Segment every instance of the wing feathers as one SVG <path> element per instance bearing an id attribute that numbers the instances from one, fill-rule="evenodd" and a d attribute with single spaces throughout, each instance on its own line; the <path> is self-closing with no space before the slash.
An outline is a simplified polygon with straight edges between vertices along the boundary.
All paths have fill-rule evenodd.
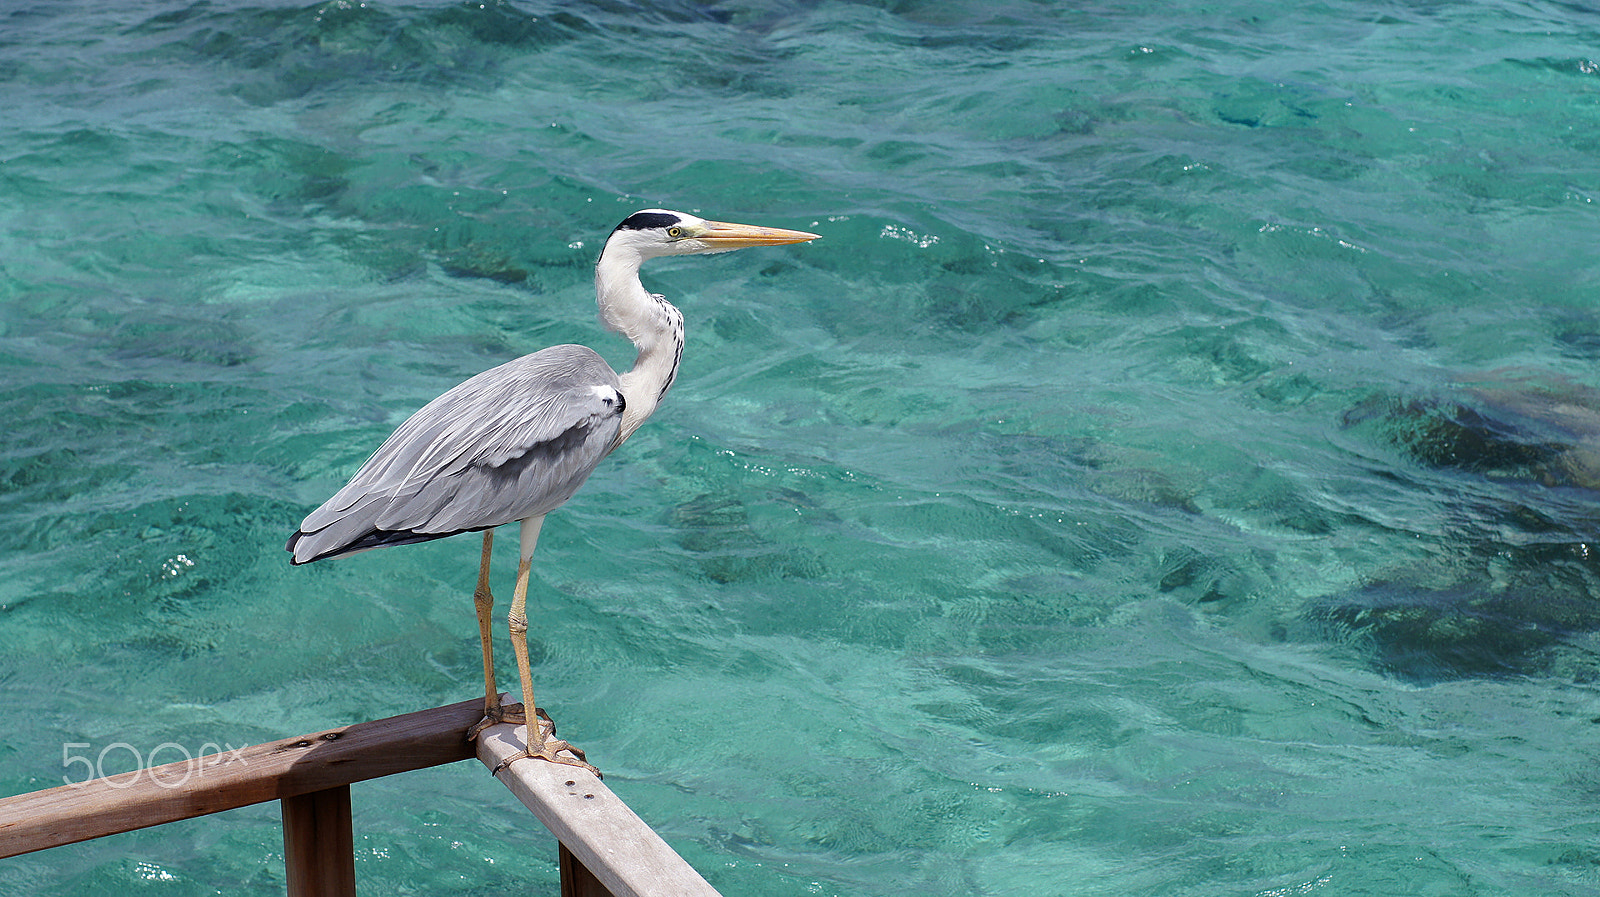
<path id="1" fill-rule="evenodd" d="M 523 357 L 473 377 L 424 406 L 393 433 L 340 491 L 306 518 L 288 546 L 297 564 L 383 545 L 478 530 L 549 512 L 569 499 L 614 444 L 619 432 L 623 404 L 616 375 L 595 352 L 580 346 L 557 346 Z"/>

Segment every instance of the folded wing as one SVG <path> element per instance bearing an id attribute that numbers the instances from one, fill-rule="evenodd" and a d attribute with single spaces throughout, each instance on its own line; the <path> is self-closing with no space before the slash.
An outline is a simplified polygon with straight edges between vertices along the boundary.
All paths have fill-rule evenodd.
<path id="1" fill-rule="evenodd" d="M 345 487 L 307 517 L 287 546 L 296 565 L 387 545 L 421 541 L 492 527 L 547 513 L 567 501 L 617 441 L 624 405 L 617 376 L 593 349 L 565 344 L 519 358 L 469 379 L 430 402 L 399 427 L 366 462 Z"/>

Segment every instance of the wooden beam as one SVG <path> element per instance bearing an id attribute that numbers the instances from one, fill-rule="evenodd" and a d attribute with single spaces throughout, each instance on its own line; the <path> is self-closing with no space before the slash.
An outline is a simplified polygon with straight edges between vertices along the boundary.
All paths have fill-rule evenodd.
<path id="1" fill-rule="evenodd" d="M 239 750 L 0 799 L 0 858 L 269 801 L 345 786 L 355 782 L 471 758 L 475 754 L 472 743 L 465 740 L 465 732 L 482 717 L 482 698 L 442 707 L 328 730 Z"/>
<path id="2" fill-rule="evenodd" d="M 355 880 L 350 790 L 348 784 L 306 794 L 283 798 L 280 802 L 282 810 L 288 897 L 355 897 Z"/>
<path id="3" fill-rule="evenodd" d="M 496 776 L 558 839 L 576 861 L 614 897 L 721 897 L 705 880 L 593 774 L 581 768 L 525 758 L 509 765 Z M 491 770 L 524 750 L 520 726 L 504 724 L 489 728 L 477 739 L 477 758 Z"/>

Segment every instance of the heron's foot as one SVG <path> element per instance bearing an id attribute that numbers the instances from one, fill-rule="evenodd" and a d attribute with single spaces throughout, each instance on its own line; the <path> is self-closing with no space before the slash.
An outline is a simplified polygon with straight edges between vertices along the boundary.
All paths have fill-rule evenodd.
<path id="1" fill-rule="evenodd" d="M 535 759 L 582 768 L 592 773 L 598 778 L 604 778 L 600 770 L 588 763 L 584 751 L 556 737 L 554 724 L 542 709 L 535 708 L 536 719 L 525 727 L 525 731 L 537 731 L 537 737 L 530 736 L 528 746 L 521 752 L 500 763 L 491 773 L 495 775 L 520 759 Z M 533 745 L 536 740 L 539 746 Z"/>
<path id="2" fill-rule="evenodd" d="M 497 705 L 485 708 L 484 718 L 470 729 L 467 734 L 467 741 L 475 740 L 485 729 L 502 723 L 521 724 L 526 723 L 526 716 L 523 705 L 519 703 Z"/>

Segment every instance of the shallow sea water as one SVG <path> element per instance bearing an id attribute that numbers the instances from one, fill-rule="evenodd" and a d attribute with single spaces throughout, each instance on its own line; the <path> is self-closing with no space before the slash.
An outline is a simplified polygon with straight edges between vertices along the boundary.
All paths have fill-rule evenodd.
<path id="1" fill-rule="evenodd" d="M 471 536 L 290 569 L 282 541 L 407 414 L 464 377 L 544 345 L 580 341 L 626 367 L 632 351 L 595 322 L 590 270 L 603 237 L 628 212 L 651 205 L 822 233 L 813 244 L 655 263 L 644 279 L 686 311 L 686 363 L 664 407 L 543 530 L 530 609 L 539 698 L 620 795 L 726 895 L 1571 895 L 1600 893 L 1600 317 L 1600 10 L 1574 2 L 1055 5 L 1034 3 L 61 3 L 11 4 L 0 20 L 0 371 L 0 794 L 34 790 L 131 765 L 134 755 L 242 745 L 474 697 L 479 687 Z M 554 841 L 480 766 L 464 763 L 356 786 L 357 875 L 364 894 L 556 893 Z M 271 804 L 0 862 L 0 894 L 273 894 L 284 888 L 277 811 Z M 497 589 L 508 598 L 516 539 L 499 539 Z"/>

